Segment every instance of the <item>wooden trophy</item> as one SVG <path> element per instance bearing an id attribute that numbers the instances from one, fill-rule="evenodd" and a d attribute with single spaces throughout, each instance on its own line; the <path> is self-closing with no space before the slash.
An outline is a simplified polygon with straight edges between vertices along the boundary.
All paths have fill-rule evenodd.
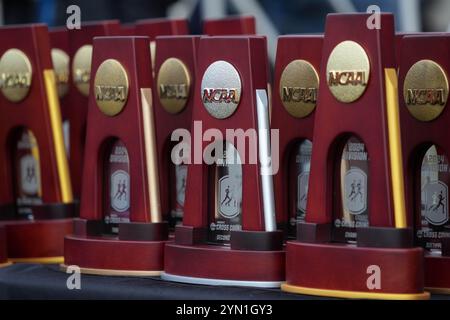
<path id="1" fill-rule="evenodd" d="M 448 103 L 450 62 L 449 58 L 450 50 L 450 33 L 405 36 L 402 41 L 402 51 L 399 69 L 399 90 L 400 114 L 407 197 L 407 211 L 409 215 L 409 224 L 414 227 L 416 244 L 424 248 L 425 254 L 425 285 L 427 290 L 438 293 L 450 293 L 450 232 L 448 189 L 450 181 L 449 155 L 450 149 L 450 143 L 446 135 L 450 122 L 450 112 L 447 107 Z"/>
<path id="2" fill-rule="evenodd" d="M 139 36 L 146 36 L 150 38 L 150 47 L 152 66 L 152 70 L 156 70 L 155 67 L 156 40 L 156 36 L 171 35 L 189 35 L 188 21 L 185 19 L 168 19 L 158 18 L 156 19 L 149 19 L 137 20 L 135 26 L 135 34 Z"/>
<path id="3" fill-rule="evenodd" d="M 5 267 L 11 265 L 11 264 L 8 260 L 7 250 L 6 237 L 6 232 L 4 226 L 1 226 L 0 224 L 0 268 Z"/>
<path id="4" fill-rule="evenodd" d="M 64 145 L 61 116 L 56 81 L 51 58 L 49 36 L 47 27 L 41 23 L 32 25 L 4 27 L 0 29 L 0 91 L 0 136 L 2 149 L 0 153 L 0 217 L 5 228 L 8 247 L 8 256 L 12 261 L 21 262 L 57 263 L 62 261 L 64 236 L 72 231 L 72 218 L 75 213 L 68 165 Z"/>
<path id="5" fill-rule="evenodd" d="M 162 221 L 160 202 L 152 89 L 152 72 L 149 51 L 149 39 L 145 37 L 99 37 L 94 39 L 94 48 L 92 66 L 91 90 L 89 97 L 88 121 L 84 164 L 80 219 L 75 220 L 73 235 L 66 237 L 65 244 L 65 266 L 78 265 L 83 273 L 117 275 L 158 275 L 163 268 L 163 259 L 164 245 L 168 235 L 168 224 Z"/>
<path id="6" fill-rule="evenodd" d="M 314 121 L 314 112 L 317 102 L 319 82 L 320 56 L 322 49 L 323 36 L 281 36 L 278 40 L 277 53 L 275 67 L 275 77 L 271 123 L 271 128 L 279 130 L 280 168 L 274 179 L 277 220 L 278 228 L 285 230 L 289 238 L 296 238 L 296 221 L 304 221 L 306 210 L 308 185 L 311 160 L 312 144 Z"/>
<path id="7" fill-rule="evenodd" d="M 412 228 L 408 228 L 406 217 L 401 142 L 398 109 L 397 76 L 394 47 L 394 20 L 392 15 L 381 13 L 380 18 L 381 28 L 368 29 L 366 25 L 369 14 L 328 14 L 322 54 L 318 106 L 316 110 L 306 220 L 297 224 L 297 241 L 288 242 L 286 249 L 286 283 L 282 285 L 282 289 L 289 292 L 323 296 L 389 299 L 425 299 L 430 297 L 423 289 L 423 250 L 413 246 Z"/>
<path id="8" fill-rule="evenodd" d="M 68 31 L 69 35 L 69 54 L 71 61 L 69 91 L 63 102 L 63 114 L 66 120 L 65 124 L 68 134 L 68 156 L 73 189 L 75 198 L 79 201 L 81 193 L 81 185 L 86 129 L 86 123 L 89 87 L 92 50 L 92 39 L 96 36 L 109 36 L 120 35 L 120 25 L 118 21 L 112 20 L 113 21 L 90 22 L 82 24 L 81 29 L 75 29 Z"/>
<path id="9" fill-rule="evenodd" d="M 256 35 L 256 27 L 255 18 L 252 16 L 232 16 L 224 18 L 216 19 L 208 19 L 204 20 L 203 25 L 203 34 L 211 36 L 230 35 Z"/>
<path id="10" fill-rule="evenodd" d="M 271 287 L 277 287 L 284 279 L 284 253 L 282 249 L 283 233 L 276 228 L 272 175 L 267 172 L 270 157 L 269 114 L 266 91 L 268 68 L 265 38 L 253 36 L 242 37 L 204 37 L 200 39 L 193 115 L 192 140 L 194 145 L 188 172 L 183 224 L 175 227 L 175 242 L 166 245 L 163 279 L 179 282 L 203 284 Z"/>
<path id="11" fill-rule="evenodd" d="M 184 161 L 187 155 L 180 154 L 175 164 L 172 160 L 173 149 L 177 143 L 176 130 L 190 131 L 194 101 L 193 97 L 195 84 L 194 80 L 199 36 L 161 36 L 156 38 L 156 59 L 154 100 L 155 106 L 155 122 L 160 185 L 161 201 L 161 207 L 164 220 L 169 222 L 171 228 L 182 222 L 184 207 L 187 172 L 187 165 Z"/>

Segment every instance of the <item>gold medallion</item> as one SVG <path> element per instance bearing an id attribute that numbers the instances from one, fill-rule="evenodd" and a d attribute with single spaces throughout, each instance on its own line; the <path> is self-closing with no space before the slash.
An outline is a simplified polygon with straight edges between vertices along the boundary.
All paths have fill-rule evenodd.
<path id="1" fill-rule="evenodd" d="M 180 113 L 185 107 L 189 98 L 190 88 L 190 78 L 188 69 L 182 61 L 176 58 L 168 58 L 160 67 L 157 79 L 157 88 L 160 101 L 165 110 L 172 114 Z"/>
<path id="2" fill-rule="evenodd" d="M 95 96 L 98 107 L 105 115 L 114 116 L 121 112 L 125 105 L 128 97 L 129 85 L 127 74 L 122 65 L 117 60 L 109 59 L 103 62 L 99 67 L 96 73 L 94 81 L 95 92 Z"/>
<path id="3" fill-rule="evenodd" d="M 20 102 L 26 97 L 30 89 L 32 77 L 32 68 L 31 63 L 25 53 L 18 49 L 9 49 L 4 53 L 0 59 L 0 88 L 5 98 L 12 102 Z"/>
<path id="4" fill-rule="evenodd" d="M 280 98 L 287 112 L 294 117 L 299 118 L 303 118 L 309 115 L 314 109 L 316 105 L 318 93 L 319 79 L 318 75 L 314 67 L 309 62 L 299 59 L 291 62 L 286 66 L 281 75 L 280 82 Z"/>
<path id="5" fill-rule="evenodd" d="M 72 73 L 73 81 L 76 86 L 82 95 L 87 96 L 89 95 L 89 89 L 90 75 L 92 56 L 92 45 L 85 45 L 80 47 L 76 53 L 73 58 L 72 69 Z"/>
<path id="6" fill-rule="evenodd" d="M 421 121 L 430 121 L 436 119 L 443 111 L 447 103 L 449 88 L 448 80 L 445 72 L 441 66 L 435 62 L 430 60 L 420 60 L 413 65 L 409 70 L 406 75 L 404 82 L 403 92 L 405 103 L 412 116 Z"/>
<path id="7" fill-rule="evenodd" d="M 233 65 L 225 61 L 220 60 L 213 63 L 208 67 L 203 76 L 201 84 L 201 95 L 203 104 L 210 115 L 218 119 L 224 119 L 230 117 L 235 111 L 239 105 L 241 94 L 241 80 L 238 72 Z"/>
<path id="8" fill-rule="evenodd" d="M 370 71 L 370 65 L 368 56 L 362 46 L 353 41 L 343 41 L 336 46 L 331 53 L 328 59 L 326 70 L 327 82 L 329 88 L 334 97 L 339 101 L 345 103 L 350 103 L 359 99 L 365 91 L 369 81 Z"/>
<path id="9" fill-rule="evenodd" d="M 57 85 L 58 92 L 58 96 L 61 98 L 65 96 L 68 92 L 69 70 L 69 56 L 62 50 L 54 47 L 51 51 L 52 62 L 55 73 Z"/>

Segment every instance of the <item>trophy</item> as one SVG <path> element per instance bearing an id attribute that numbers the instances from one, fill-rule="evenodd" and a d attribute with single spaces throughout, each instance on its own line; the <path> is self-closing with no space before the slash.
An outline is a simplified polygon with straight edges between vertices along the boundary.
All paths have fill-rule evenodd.
<path id="1" fill-rule="evenodd" d="M 211 36 L 228 35 L 256 35 L 256 27 L 255 18 L 252 16 L 233 16 L 231 17 L 222 18 L 216 19 L 206 19 L 203 23 L 203 34 Z"/>
<path id="2" fill-rule="evenodd" d="M 437 293 L 450 293 L 450 275 L 448 271 L 450 264 L 450 231 L 448 189 L 450 181 L 450 174 L 448 156 L 450 149 L 450 143 L 445 135 L 450 121 L 450 114 L 447 108 L 449 88 L 448 76 L 450 71 L 449 53 L 450 49 L 450 35 L 445 33 L 439 34 L 415 35 L 402 37 L 402 50 L 399 68 L 399 84 L 400 117 L 402 131 L 403 163 L 405 170 L 407 208 L 409 223 L 414 227 L 416 244 L 422 247 L 425 252 L 425 286 L 429 291 Z"/>
<path id="3" fill-rule="evenodd" d="M 297 240 L 288 242 L 286 248 L 286 282 L 282 286 L 282 291 L 323 296 L 384 299 L 428 299 L 430 294 L 424 292 L 423 279 L 423 249 L 414 247 L 412 229 L 408 226 L 405 206 L 404 183 L 398 104 L 397 77 L 394 49 L 394 20 L 392 15 L 383 13 L 379 15 L 381 28 L 368 29 L 366 25 L 369 14 L 330 14 L 327 18 L 322 55 L 318 103 L 315 118 L 308 199 L 305 221 L 297 223 Z"/>
<path id="4" fill-rule="evenodd" d="M 0 218 L 7 234 L 8 252 L 9 259 L 16 262 L 31 262 L 54 263 L 62 261 L 64 236 L 72 231 L 72 218 L 75 212 L 68 166 L 64 145 L 61 116 L 56 81 L 51 59 L 49 36 L 47 26 L 40 24 L 5 27 L 0 29 L 1 42 L 0 47 L 0 111 L 2 115 L 0 119 L 0 136 L 2 148 L 0 156 Z"/>
<path id="5" fill-rule="evenodd" d="M 157 19 L 149 19 L 137 20 L 135 26 L 135 34 L 139 36 L 146 36 L 150 38 L 150 50 L 152 65 L 152 70 L 155 70 L 156 37 L 166 35 L 189 35 L 188 22 L 186 19 Z"/>
<path id="6" fill-rule="evenodd" d="M 67 113 L 69 111 L 65 107 L 67 104 L 67 96 L 69 89 L 70 63 L 69 50 L 69 38 L 67 29 L 61 27 L 49 29 L 49 31 L 51 50 L 51 56 L 57 85 L 57 89 L 60 102 L 65 146 L 67 155 L 69 155 L 69 148 L 70 144 L 69 137 L 69 121 Z"/>
<path id="7" fill-rule="evenodd" d="M 11 264 L 8 260 L 7 254 L 6 235 L 5 229 L 4 227 L 0 225 L 0 268 L 8 266 Z"/>
<path id="8" fill-rule="evenodd" d="M 166 244 L 163 279 L 179 282 L 203 284 L 272 287 L 278 287 L 284 279 L 284 252 L 282 248 L 283 232 L 277 230 L 274 200 L 272 175 L 271 148 L 269 133 L 269 115 L 266 86 L 268 73 L 266 39 L 262 37 L 248 36 L 232 37 L 204 37 L 200 38 L 194 102 L 193 119 L 191 130 L 193 145 L 188 171 L 184 207 L 183 225 L 176 225 L 174 243 Z"/>
<path id="9" fill-rule="evenodd" d="M 120 34 L 123 36 L 131 36 L 135 35 L 135 27 L 134 23 L 128 23 L 126 24 L 121 24 L 120 27 Z"/>
<path id="10" fill-rule="evenodd" d="M 314 121 L 314 112 L 317 102 L 319 81 L 320 57 L 317 53 L 322 51 L 323 36 L 280 36 L 278 42 L 275 69 L 275 77 L 272 114 L 271 121 L 271 128 L 279 130 L 280 168 L 274 179 L 277 219 L 278 227 L 286 231 L 289 238 L 296 238 L 296 226 L 298 221 L 304 221 L 306 210 L 309 175 L 311 163 L 312 142 Z"/>
<path id="11" fill-rule="evenodd" d="M 159 190 L 158 165 L 156 145 L 152 88 L 152 72 L 149 51 L 149 39 L 145 37 L 95 37 L 94 44 L 89 99 L 87 130 L 83 176 L 83 185 L 80 210 L 80 219 L 74 219 L 74 234 L 65 238 L 65 266 L 78 265 L 83 273 L 98 274 L 143 276 L 141 275 L 159 275 L 163 267 L 164 244 L 168 236 L 168 224 L 162 221 Z"/>
<path id="12" fill-rule="evenodd" d="M 172 149 L 177 144 L 176 137 L 172 140 L 172 135 L 177 133 L 173 130 L 181 130 L 190 131 L 194 98 L 193 100 L 194 79 L 196 67 L 196 61 L 199 36 L 158 36 L 156 42 L 155 97 L 155 122 L 159 171 L 159 181 L 161 188 L 161 208 L 164 220 L 169 222 L 171 228 L 182 222 L 184 207 L 186 183 L 187 179 L 187 166 L 186 159 L 188 155 L 180 154 L 178 160 L 172 161 Z"/>
<path id="13" fill-rule="evenodd" d="M 87 110 L 89 89 L 92 48 L 92 39 L 96 36 L 105 36 L 120 35 L 120 28 L 119 21 L 113 21 L 91 22 L 82 24 L 81 29 L 75 29 L 68 31 L 69 35 L 69 54 L 71 61 L 69 88 L 69 92 L 62 102 L 66 128 L 68 145 L 68 156 L 74 196 L 76 199 L 80 199 L 83 161 L 83 152 L 85 144 Z"/>

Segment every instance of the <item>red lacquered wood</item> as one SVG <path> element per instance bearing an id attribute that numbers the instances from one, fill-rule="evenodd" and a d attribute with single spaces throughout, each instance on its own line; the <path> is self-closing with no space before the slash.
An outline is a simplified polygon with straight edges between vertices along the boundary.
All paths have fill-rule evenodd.
<path id="1" fill-rule="evenodd" d="M 116 241 L 104 238 L 87 238 L 72 236 L 68 236 L 65 240 L 65 265 L 76 265 L 82 268 L 147 271 L 151 270 L 156 271 L 163 270 L 164 262 L 164 247 L 165 241 Z"/>
<path id="2" fill-rule="evenodd" d="M 200 278 L 252 281 L 284 281 L 285 255 L 285 251 L 256 251 L 234 250 L 221 246 L 204 245 L 202 246 L 184 246 L 171 243 L 166 244 L 164 269 L 167 274 Z"/>
<path id="3" fill-rule="evenodd" d="M 134 23 L 129 23 L 125 24 L 121 24 L 120 29 L 121 31 L 121 35 L 126 36 L 131 36 L 135 35 L 135 27 Z"/>
<path id="4" fill-rule="evenodd" d="M 61 202 L 62 196 L 60 191 L 55 150 L 50 121 L 48 102 L 45 96 L 45 91 L 43 74 L 44 70 L 53 69 L 50 53 L 50 44 L 47 26 L 40 24 L 32 24 L 34 25 L 5 27 L 0 29 L 0 57 L 7 49 L 16 48 L 22 51 L 28 56 L 33 70 L 30 90 L 26 98 L 19 103 L 13 103 L 6 99 L 2 93 L 0 97 L 0 197 L 0 204 L 8 204 L 15 203 L 12 184 L 14 178 L 11 151 L 11 142 L 12 132 L 19 127 L 25 127 L 33 131 L 39 145 L 42 192 L 42 199 L 44 203 L 56 203 Z"/>
<path id="5" fill-rule="evenodd" d="M 255 17 L 251 16 L 236 16 L 234 17 L 229 17 L 217 19 L 208 19 L 204 20 L 203 25 L 203 34 L 211 36 L 228 35 L 256 35 L 256 26 Z"/>
<path id="6" fill-rule="evenodd" d="M 171 154 L 173 143 L 171 139 L 172 132 L 177 129 L 185 129 L 191 131 L 192 112 L 194 104 L 194 95 L 196 68 L 196 60 L 199 40 L 200 36 L 159 36 L 156 40 L 156 54 L 155 71 L 154 98 L 155 110 L 154 108 L 158 159 L 161 200 L 161 206 L 162 212 L 168 219 L 170 212 L 170 194 L 171 190 L 170 167 L 172 163 Z M 156 82 L 161 65 L 169 58 L 176 58 L 182 61 L 187 68 L 191 78 L 191 82 L 188 100 L 185 107 L 180 113 L 174 114 L 167 112 L 162 105 L 157 91 Z"/>
<path id="7" fill-rule="evenodd" d="M 449 158 L 450 148 L 450 141 L 445 133 L 447 132 L 450 124 L 450 114 L 448 103 L 439 117 L 429 122 L 423 122 L 414 118 L 407 109 L 403 96 L 403 84 L 407 73 L 411 66 L 417 62 L 424 59 L 433 60 L 441 66 L 448 76 L 450 71 L 450 35 L 446 33 L 423 34 L 404 36 L 401 43 L 401 54 L 399 70 L 399 100 L 402 135 L 403 158 L 405 171 L 406 201 L 409 225 L 413 226 L 421 214 L 420 170 L 423 158 L 428 147 L 434 144 L 440 147 L 444 154 Z M 446 274 L 450 268 L 450 259 L 439 255 L 433 256 L 426 256 L 425 281 L 425 287 L 443 287 L 450 288 L 450 277 Z"/>
<path id="8" fill-rule="evenodd" d="M 2 264 L 6 263 L 8 258 L 7 253 L 7 245 L 6 240 L 7 240 L 5 228 L 2 226 L 0 226 L 0 264 Z"/>
<path id="9" fill-rule="evenodd" d="M 73 219 L 64 219 L 58 220 L 15 221 L 1 222 L 5 228 L 8 242 L 8 258 L 35 258 L 58 257 L 63 256 L 64 252 L 64 237 L 72 232 L 73 228 Z"/>
<path id="10" fill-rule="evenodd" d="M 447 294 L 450 293 L 450 274 L 449 270 L 450 264 L 450 257 L 443 256 L 426 253 L 425 256 L 425 287 L 432 289 L 441 289 L 445 290 Z"/>
<path id="11" fill-rule="evenodd" d="M 357 246 L 329 244 L 311 244 L 296 242 L 288 242 L 286 254 L 286 282 L 291 285 L 309 288 L 348 291 L 385 293 L 423 293 L 423 251 L 419 248 L 399 249 L 361 248 Z M 368 273 L 367 268 L 373 265 L 380 266 L 381 289 L 370 290 L 367 285 L 367 281 L 372 272 Z"/>
<path id="12" fill-rule="evenodd" d="M 274 176 L 274 188 L 276 203 L 277 223 L 282 224 L 288 223 L 289 217 L 288 194 L 289 196 L 289 153 L 292 149 L 294 143 L 306 139 L 312 141 L 313 137 L 314 117 L 315 110 L 305 118 L 296 118 L 289 114 L 283 105 L 280 94 L 280 80 L 282 73 L 288 64 L 293 61 L 298 59 L 302 59 L 307 61 L 313 65 L 318 73 L 320 69 L 320 53 L 322 49 L 323 36 L 280 36 L 278 42 L 275 69 L 275 78 L 272 97 L 271 129 L 279 129 L 279 146 L 280 164 L 278 173 Z"/>
<path id="13" fill-rule="evenodd" d="M 86 131 L 86 122 L 88 102 L 88 98 L 80 93 L 73 82 L 73 78 L 71 73 L 69 83 L 69 91 L 65 99 L 68 102 L 64 104 L 66 109 L 65 115 L 70 122 L 70 155 L 69 162 L 73 188 L 74 198 L 80 198 L 81 192 L 81 183 Z M 110 21 L 106 21 L 87 23 L 83 23 L 81 29 L 74 29 L 69 31 L 69 54 L 71 61 L 79 48 L 84 45 L 91 44 L 94 37 L 99 36 L 109 36 L 120 35 L 120 25 L 118 21 L 114 20 Z M 72 64 L 70 71 L 72 74 Z"/>
<path id="14" fill-rule="evenodd" d="M 376 178 L 369 179 L 368 194 L 369 221 L 371 226 L 394 227 L 392 188 L 389 166 L 389 148 L 387 130 L 384 71 L 385 68 L 395 68 L 394 41 L 394 20 L 391 14 L 381 14 L 380 18 L 383 28 L 370 30 L 366 26 L 367 14 L 346 14 L 341 15 L 331 14 L 327 18 L 321 65 L 326 66 L 330 54 L 336 45 L 345 40 L 351 40 L 357 42 L 366 50 L 370 63 L 370 78 L 367 89 L 359 99 L 351 104 L 341 103 L 333 96 L 328 87 L 326 79 L 326 67 L 321 68 L 318 104 L 315 114 L 314 141 L 312 156 L 306 220 L 315 223 L 332 223 L 333 203 L 333 189 L 332 178 L 335 173 L 333 169 L 337 160 L 336 154 L 338 142 L 347 134 L 354 134 L 364 141 L 370 158 L 369 169 L 371 176 Z"/>
<path id="15" fill-rule="evenodd" d="M 89 220 L 103 220 L 102 200 L 104 194 L 103 167 L 103 161 L 107 143 L 113 138 L 118 138 L 126 145 L 130 160 L 130 189 L 135 191 L 130 192 L 130 220 L 134 222 L 150 222 L 150 202 L 148 190 L 147 173 L 145 166 L 146 161 L 142 107 L 140 89 L 145 88 L 152 89 L 151 67 L 149 51 L 149 39 L 145 37 L 99 37 L 94 40 L 94 47 L 90 86 L 93 87 L 96 72 L 102 62 L 108 59 L 115 59 L 119 61 L 127 72 L 129 84 L 129 95 L 125 106 L 121 113 L 113 117 L 103 114 L 98 107 L 95 98 L 95 93 L 92 89 L 89 97 L 88 120 L 85 151 L 83 178 L 83 185 L 80 217 Z"/>
<path id="16" fill-rule="evenodd" d="M 226 135 L 226 129 L 240 129 L 244 130 L 257 128 L 256 101 L 255 89 L 267 89 L 267 68 L 266 43 L 265 38 L 252 36 L 250 37 L 204 37 L 200 41 L 196 79 L 198 79 L 194 94 L 194 102 L 193 121 L 202 121 L 202 128 L 203 132 L 210 128 L 214 128 L 220 131 L 225 139 Z M 242 94 L 239 105 L 234 114 L 225 119 L 217 119 L 211 116 L 203 105 L 201 94 L 201 80 L 208 66 L 218 60 L 223 60 L 232 64 L 239 72 L 242 84 Z M 184 216 L 183 225 L 198 227 L 207 227 L 207 221 L 208 199 L 209 195 L 207 165 L 202 162 L 202 164 L 192 164 L 188 166 L 188 171 L 186 191 L 186 198 Z M 264 227 L 262 204 L 262 196 L 260 187 L 260 179 L 259 164 L 249 164 L 248 158 L 242 166 L 243 185 L 242 190 L 242 230 L 263 231 Z M 202 132 L 197 132 L 193 129 L 191 135 L 201 138 Z M 205 149 L 210 142 L 203 141 L 201 150 Z"/>
<path id="17" fill-rule="evenodd" d="M 135 24 L 135 35 L 146 36 L 150 38 L 150 41 L 154 41 L 157 36 L 168 35 L 189 35 L 188 21 L 185 19 L 170 19 L 158 18 L 156 19 L 149 19 L 137 20 Z"/>

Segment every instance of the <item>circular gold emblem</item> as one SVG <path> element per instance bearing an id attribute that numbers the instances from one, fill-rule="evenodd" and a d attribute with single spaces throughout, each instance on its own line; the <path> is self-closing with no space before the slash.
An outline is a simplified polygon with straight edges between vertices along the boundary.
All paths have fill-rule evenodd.
<path id="1" fill-rule="evenodd" d="M 411 67 L 407 73 L 404 82 L 403 93 L 406 106 L 412 115 L 417 119 L 421 121 L 431 121 L 438 117 L 444 109 L 448 98 L 449 86 L 447 76 L 441 66 L 435 62 L 430 60 L 420 60 Z"/>
<path id="2" fill-rule="evenodd" d="M 109 59 L 103 62 L 99 67 L 96 73 L 94 81 L 95 96 L 98 107 L 105 115 L 114 116 L 121 112 L 125 105 L 128 97 L 129 84 L 127 74 L 122 65 L 117 60 Z"/>
<path id="3" fill-rule="evenodd" d="M 53 67 L 55 72 L 57 84 L 58 94 L 60 98 L 64 97 L 67 94 L 69 86 L 68 87 L 69 73 L 69 57 L 63 50 L 56 48 L 52 48 L 51 52 Z"/>
<path id="4" fill-rule="evenodd" d="M 369 80 L 370 72 L 370 65 L 368 56 L 362 46 L 353 41 L 343 41 L 336 46 L 331 53 L 328 59 L 326 70 L 327 82 L 329 88 L 334 97 L 340 102 L 349 103 L 353 102 L 360 98 L 366 89 Z"/>
<path id="5" fill-rule="evenodd" d="M 281 100 L 287 112 L 294 117 L 301 118 L 308 116 L 314 109 L 316 105 L 319 82 L 319 77 L 313 65 L 306 61 L 299 59 L 291 62 L 286 66 L 281 75 L 279 92 Z"/>
<path id="6" fill-rule="evenodd" d="M 240 101 L 241 93 L 241 80 L 238 71 L 229 63 L 225 61 L 216 61 L 208 67 L 203 76 L 201 86 L 201 95 L 203 104 L 210 115 L 218 119 L 224 119 L 232 115 L 237 108 Z"/>
<path id="7" fill-rule="evenodd" d="M 31 63 L 25 53 L 18 49 L 9 49 L 4 53 L 0 59 L 0 88 L 4 96 L 11 102 L 21 102 L 27 95 L 31 86 L 32 74 L 32 70 Z"/>
<path id="8" fill-rule="evenodd" d="M 165 110 L 172 114 L 180 113 L 185 107 L 189 98 L 190 88 L 190 78 L 188 69 L 182 61 L 176 58 L 169 58 L 161 65 L 157 79 L 157 88 L 160 101 Z"/>
<path id="9" fill-rule="evenodd" d="M 91 66 L 92 56 L 92 45 L 84 45 L 78 49 L 73 58 L 72 69 L 72 73 L 73 81 L 76 86 L 81 93 L 85 96 L 89 96 L 89 87 Z"/>

